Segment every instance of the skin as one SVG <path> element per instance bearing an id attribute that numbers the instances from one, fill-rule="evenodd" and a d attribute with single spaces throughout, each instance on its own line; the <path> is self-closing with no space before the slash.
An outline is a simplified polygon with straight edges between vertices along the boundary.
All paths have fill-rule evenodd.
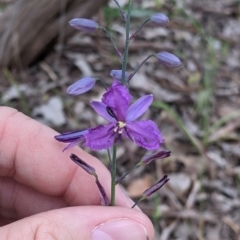
<path id="1" fill-rule="evenodd" d="M 17 239 L 21 240 L 30 239 L 91 239 L 91 232 L 99 224 L 116 219 L 128 219 L 138 222 L 146 228 L 150 239 L 154 239 L 154 234 L 152 225 L 148 218 L 140 211 L 135 209 L 129 209 L 133 204 L 131 200 L 127 197 L 119 187 L 117 187 L 116 194 L 116 207 L 111 207 L 99 206 L 100 198 L 93 177 L 90 176 L 69 159 L 70 154 L 74 153 L 96 169 L 100 181 L 105 188 L 109 197 L 110 195 L 110 175 L 108 171 L 101 162 L 78 147 L 62 152 L 65 145 L 54 140 L 54 136 L 58 133 L 42 124 L 37 122 L 14 109 L 6 107 L 0 107 L 0 226 L 0 240 L 13 239 Z"/>

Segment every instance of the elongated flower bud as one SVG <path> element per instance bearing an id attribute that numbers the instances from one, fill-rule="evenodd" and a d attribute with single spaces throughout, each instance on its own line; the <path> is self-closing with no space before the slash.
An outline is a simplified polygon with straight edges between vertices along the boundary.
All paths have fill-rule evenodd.
<path id="1" fill-rule="evenodd" d="M 144 158 L 141 159 L 141 161 L 143 164 L 148 164 L 153 161 L 155 160 L 162 159 L 169 157 L 171 153 L 169 150 L 161 150 L 159 151 L 154 153 L 150 155 L 146 155 L 142 157 Z"/>
<path id="2" fill-rule="evenodd" d="M 157 59 L 158 59 L 161 64 L 169 68 L 174 68 L 178 67 L 182 65 L 182 63 L 178 57 L 177 57 L 173 54 L 166 52 L 160 52 L 155 55 Z"/>
<path id="3" fill-rule="evenodd" d="M 168 24 L 169 20 L 167 16 L 165 14 L 159 13 L 155 13 L 157 14 L 152 15 L 150 19 L 151 21 L 152 22 L 157 25 L 160 26 L 164 27 Z"/>
<path id="4" fill-rule="evenodd" d="M 91 166 L 89 165 L 81 159 L 76 155 L 72 153 L 70 156 L 71 160 L 79 166 L 89 174 L 95 176 L 96 176 L 95 169 Z"/>
<path id="5" fill-rule="evenodd" d="M 101 205 L 104 206 L 110 206 L 110 202 L 105 191 L 105 190 L 97 178 L 96 180 L 96 184 L 99 190 L 101 201 Z"/>
<path id="6" fill-rule="evenodd" d="M 86 77 L 84 78 L 83 78 L 79 80 L 70 86 L 68 87 L 67 92 L 70 95 L 79 95 L 84 93 L 88 91 L 93 88 L 93 87 L 95 84 L 95 79 L 91 77 Z"/>
<path id="7" fill-rule="evenodd" d="M 170 180 L 166 174 L 165 176 L 156 183 L 151 187 L 143 192 L 142 199 L 148 198 L 149 197 L 154 193 L 159 190 L 162 186 Z"/>
<path id="8" fill-rule="evenodd" d="M 76 18 L 69 21 L 70 26 L 71 26 L 76 29 L 79 30 L 90 32 L 92 32 L 99 28 L 99 24 L 98 23 L 94 21 L 89 19 L 80 18 Z"/>
<path id="9" fill-rule="evenodd" d="M 116 80 L 119 81 L 121 81 L 122 74 L 122 70 L 111 70 L 110 75 L 112 77 Z M 127 74 L 129 73 L 125 72 L 125 79 L 127 79 L 129 75 Z"/>

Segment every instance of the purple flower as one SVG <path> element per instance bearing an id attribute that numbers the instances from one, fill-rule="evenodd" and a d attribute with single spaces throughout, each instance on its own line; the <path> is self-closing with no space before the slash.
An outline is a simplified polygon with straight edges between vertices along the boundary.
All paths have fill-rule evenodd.
<path id="1" fill-rule="evenodd" d="M 62 150 L 64 151 L 75 146 L 80 143 L 81 143 L 85 140 L 84 135 L 89 131 L 87 130 L 79 130 L 81 131 L 76 131 L 64 133 L 56 136 L 54 138 L 58 141 L 66 143 L 70 143 Z"/>
<path id="2" fill-rule="evenodd" d="M 153 121 L 149 120 L 136 121 L 148 108 L 152 102 L 154 96 L 150 95 L 143 96 L 130 106 L 132 98 L 127 88 L 116 81 L 115 80 L 107 92 L 103 95 L 102 102 L 92 101 L 91 105 L 95 111 L 110 123 L 105 125 L 101 125 L 90 129 L 88 131 L 84 136 L 85 140 L 85 146 L 86 146 L 93 150 L 109 149 L 114 143 L 122 138 L 127 138 L 136 143 L 136 144 L 149 150 L 153 150 L 158 149 L 163 142 L 161 134 Z"/>
<path id="3" fill-rule="evenodd" d="M 99 28 L 99 24 L 94 21 L 89 19 L 80 18 L 76 18 L 69 21 L 70 26 L 71 26 L 76 29 L 79 30 L 90 32 L 92 32 Z"/>
<path id="4" fill-rule="evenodd" d="M 96 173 L 94 168 L 85 162 L 76 155 L 72 153 L 70 156 L 70 159 L 84 170 L 89 174 L 95 176 L 96 176 Z"/>
<path id="5" fill-rule="evenodd" d="M 111 70 L 110 75 L 110 76 L 114 78 L 114 80 L 121 81 L 122 74 L 122 70 Z M 125 73 L 125 77 L 127 80 L 128 76 L 128 74 L 126 71 Z"/>
<path id="6" fill-rule="evenodd" d="M 153 161 L 155 160 L 162 159 L 169 157 L 171 153 L 169 150 L 161 150 L 159 151 L 154 153 L 150 155 L 146 155 L 142 157 L 144 158 L 141 159 L 141 161 L 143 164 L 148 164 Z"/>
<path id="7" fill-rule="evenodd" d="M 156 57 L 162 65 L 163 65 L 170 68 L 175 68 L 181 66 L 182 64 L 179 58 L 177 57 L 173 54 L 166 52 L 160 52 L 156 54 Z"/>
<path id="8" fill-rule="evenodd" d="M 83 78 L 79 80 L 70 86 L 68 87 L 67 92 L 70 95 L 79 95 L 84 93 L 88 91 L 93 88 L 93 87 L 95 84 L 95 79 L 91 77 L 86 77 L 84 78 Z"/>
<path id="9" fill-rule="evenodd" d="M 151 21 L 152 22 L 157 25 L 160 26 L 164 27 L 165 26 L 166 26 L 169 21 L 168 17 L 164 14 L 160 13 L 155 13 L 157 14 L 152 15 L 150 19 Z"/>
<path id="10" fill-rule="evenodd" d="M 142 199 L 148 198 L 149 197 L 154 193 L 159 190 L 162 186 L 170 180 L 166 174 L 165 176 L 156 183 L 154 185 L 143 192 Z"/>

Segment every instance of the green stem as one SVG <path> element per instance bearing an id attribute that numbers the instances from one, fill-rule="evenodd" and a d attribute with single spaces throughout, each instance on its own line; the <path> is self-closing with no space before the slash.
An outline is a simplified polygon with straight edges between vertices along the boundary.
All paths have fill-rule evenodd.
<path id="1" fill-rule="evenodd" d="M 94 79 L 99 80 L 107 92 L 108 88 L 105 82 L 102 78 L 98 77 Z"/>
<path id="2" fill-rule="evenodd" d="M 130 172 L 141 165 L 142 165 L 142 161 L 141 161 L 136 164 L 126 172 L 126 173 L 116 180 L 115 184 L 117 184 L 123 180 Z"/>
<path id="3" fill-rule="evenodd" d="M 106 34 L 109 38 L 110 39 L 113 46 L 115 50 L 121 61 L 122 63 L 122 54 L 118 49 L 110 33 L 106 28 L 102 27 L 100 27 Z"/>
<path id="4" fill-rule="evenodd" d="M 117 158 L 116 160 L 117 147 L 115 143 L 113 146 L 112 161 L 112 165 L 111 180 L 111 206 L 114 206 L 115 204 L 115 189 L 116 173 L 116 168 Z"/>
<path id="5" fill-rule="evenodd" d="M 154 57 L 155 57 L 155 54 L 152 54 L 150 55 L 137 67 L 133 73 L 129 74 L 129 76 L 127 80 L 129 82 L 137 72 L 149 58 Z"/>
<path id="6" fill-rule="evenodd" d="M 138 33 L 149 20 L 150 22 L 150 18 L 146 20 L 145 20 L 139 28 L 130 36 L 130 40 L 134 39 L 135 37 Z"/>
<path id="7" fill-rule="evenodd" d="M 127 17 L 126 28 L 126 34 L 125 47 L 123 60 L 122 65 L 122 74 L 121 83 L 124 84 L 125 80 L 125 75 L 126 69 L 128 58 L 129 42 L 130 42 L 129 37 L 130 18 L 131 14 L 132 4 L 132 0 L 129 0 L 128 9 Z"/>
<path id="8" fill-rule="evenodd" d="M 132 209 L 143 200 L 146 198 L 142 197 L 131 207 Z"/>

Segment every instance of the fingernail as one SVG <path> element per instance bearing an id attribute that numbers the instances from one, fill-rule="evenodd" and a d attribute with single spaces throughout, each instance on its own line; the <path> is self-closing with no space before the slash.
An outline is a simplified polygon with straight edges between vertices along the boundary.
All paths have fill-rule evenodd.
<path id="1" fill-rule="evenodd" d="M 142 225 L 135 221 L 127 219 L 120 219 L 116 220 L 110 221 L 97 226 L 93 231 L 92 234 L 92 239 L 95 240 L 131 240 L 135 239 L 140 240 L 147 240 L 148 236 L 146 228 Z"/>

